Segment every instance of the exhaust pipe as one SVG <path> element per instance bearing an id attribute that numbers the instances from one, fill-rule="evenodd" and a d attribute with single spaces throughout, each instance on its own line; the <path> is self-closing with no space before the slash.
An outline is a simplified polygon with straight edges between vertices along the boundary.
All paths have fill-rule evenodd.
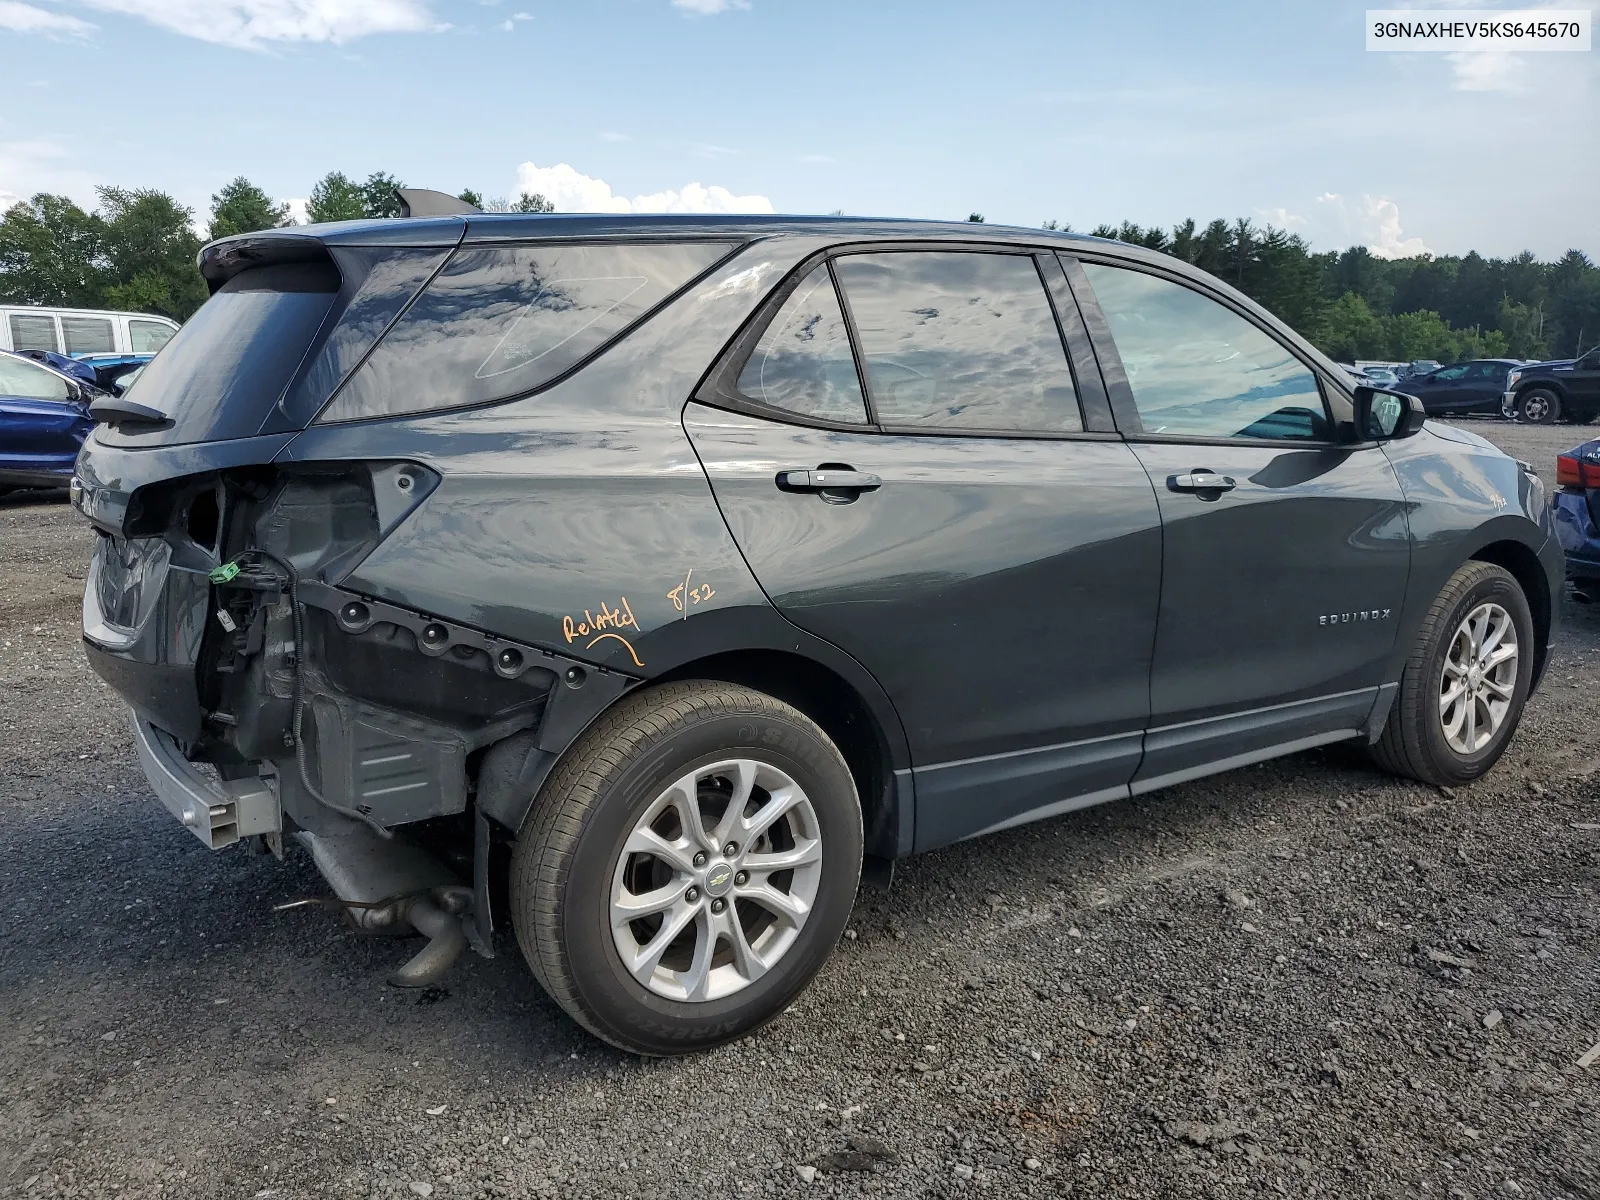
<path id="1" fill-rule="evenodd" d="M 392 986 L 412 988 L 430 987 L 443 978 L 468 944 L 462 918 L 473 906 L 473 889 L 461 884 L 446 867 L 421 849 L 398 840 L 385 840 L 369 829 L 352 822 L 338 833 L 317 833 L 303 829 L 296 832 L 351 921 L 361 931 L 378 934 L 404 934 L 414 931 L 430 939 L 426 946 L 387 979 Z"/>

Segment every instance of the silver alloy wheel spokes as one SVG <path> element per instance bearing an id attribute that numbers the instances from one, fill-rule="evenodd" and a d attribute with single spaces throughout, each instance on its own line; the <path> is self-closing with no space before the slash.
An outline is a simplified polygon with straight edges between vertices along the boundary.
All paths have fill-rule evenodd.
<path id="1" fill-rule="evenodd" d="M 735 759 L 703 765 L 670 784 L 643 813 L 626 841 L 613 875 L 609 916 L 614 942 L 626 970 L 641 984 L 659 996 L 682 1001 L 707 1001 L 733 994 L 762 977 L 792 948 L 812 909 L 821 879 L 823 846 L 815 808 L 798 783 L 778 767 L 757 760 Z"/>
<path id="2" fill-rule="evenodd" d="M 1502 727 L 1511 708 L 1517 684 L 1519 651 L 1515 626 L 1509 612 L 1497 603 L 1487 602 L 1475 607 L 1460 624 L 1448 647 L 1440 679 L 1439 719 L 1449 747 L 1463 755 L 1475 754 L 1489 744 Z"/>

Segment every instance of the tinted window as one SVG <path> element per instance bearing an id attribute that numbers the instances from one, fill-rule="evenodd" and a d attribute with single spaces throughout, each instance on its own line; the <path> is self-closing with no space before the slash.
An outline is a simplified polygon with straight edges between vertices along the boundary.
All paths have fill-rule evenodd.
<path id="1" fill-rule="evenodd" d="M 468 405 L 516 396 L 531 391 L 573 367 L 729 252 L 726 244 L 580 245 L 537 244 L 511 247 L 470 247 L 457 252 L 317 419 L 339 421 Z"/>
<path id="2" fill-rule="evenodd" d="M 174 337 L 176 330 L 165 323 L 140 319 L 129 319 L 130 348 L 132 353 L 154 353 L 160 350 Z"/>
<path id="3" fill-rule="evenodd" d="M 1095 264 L 1084 266 L 1113 334 L 1133 392 L 1139 418 L 1146 432 L 1186 436 L 1326 439 L 1331 431 L 1314 375 L 1277 341 L 1223 305 L 1184 286 L 1140 272 Z"/>
<path id="4" fill-rule="evenodd" d="M 69 386 L 67 381 L 54 373 L 12 356 L 0 353 L 0 395 L 39 400 L 64 401 L 69 398 Z"/>
<path id="5" fill-rule="evenodd" d="M 1443 368 L 1431 374 L 1430 378 L 1443 382 L 1450 382 L 1467 378 L 1470 368 L 1466 365 L 1457 365 L 1450 367 Z"/>
<path id="6" fill-rule="evenodd" d="M 791 295 L 773 319 L 742 370 L 736 387 L 746 396 L 761 403 L 809 417 L 844 422 L 865 423 L 867 418 L 849 337 L 834 285 L 825 264 L 816 268 Z"/>
<path id="7" fill-rule="evenodd" d="M 107 318 L 66 316 L 62 315 L 61 324 L 67 354 L 115 353 L 115 345 L 111 320 Z"/>
<path id="8" fill-rule="evenodd" d="M 870 397 L 877 420 L 886 425 L 1051 432 L 1081 430 L 1081 420 L 1065 351 L 1043 283 L 1030 256 L 970 252 L 922 251 L 845 256 L 834 265 L 857 329 Z"/>
<path id="9" fill-rule="evenodd" d="M 301 425 L 310 420 L 325 404 L 407 304 L 445 260 L 449 248 L 340 248 L 332 251 L 341 274 L 343 295 L 347 298 L 334 325 L 283 407 L 290 424 Z"/>
<path id="10" fill-rule="evenodd" d="M 140 402 L 165 412 L 174 422 L 168 429 L 144 432 L 101 429 L 97 435 L 103 440 L 164 444 L 254 436 L 258 432 L 291 379 L 333 304 L 341 278 L 331 263 L 266 266 L 239 273 L 211 297 L 143 371 L 138 384 Z"/>
<path id="11" fill-rule="evenodd" d="M 54 317 L 40 314 L 12 314 L 9 319 L 13 350 L 31 349 L 59 351 Z"/>

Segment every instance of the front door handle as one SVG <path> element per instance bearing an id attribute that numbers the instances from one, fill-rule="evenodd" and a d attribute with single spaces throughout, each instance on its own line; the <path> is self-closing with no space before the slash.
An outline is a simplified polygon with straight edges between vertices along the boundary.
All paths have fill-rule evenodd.
<path id="1" fill-rule="evenodd" d="M 1236 487 L 1236 481 L 1231 477 L 1208 471 L 1197 470 L 1189 473 L 1169 476 L 1166 484 L 1170 490 L 1180 492 L 1207 492 L 1218 493 L 1231 490 Z"/>
<path id="2" fill-rule="evenodd" d="M 811 470 L 785 470 L 778 473 L 776 481 L 779 488 L 788 491 L 833 492 L 859 492 L 875 490 L 883 484 L 877 475 L 846 468 L 819 468 Z"/>

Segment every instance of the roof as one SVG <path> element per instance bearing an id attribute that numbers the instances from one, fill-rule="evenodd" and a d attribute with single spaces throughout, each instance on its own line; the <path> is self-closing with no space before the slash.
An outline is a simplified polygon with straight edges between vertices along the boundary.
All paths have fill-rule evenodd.
<path id="1" fill-rule="evenodd" d="M 1056 231 L 965 222 L 944 222 L 910 219 L 821 216 L 710 214 L 507 214 L 375 219 L 285 227 L 229 237 L 210 244 L 199 253 L 199 266 L 213 289 L 247 266 L 322 257 L 329 246 L 452 246 L 464 241 L 555 239 L 717 238 L 747 241 L 784 235 L 867 240 L 911 239 L 961 240 L 1024 244 L 1111 245 L 1102 239 Z M 1122 251 L 1139 249 L 1117 245 Z"/>

